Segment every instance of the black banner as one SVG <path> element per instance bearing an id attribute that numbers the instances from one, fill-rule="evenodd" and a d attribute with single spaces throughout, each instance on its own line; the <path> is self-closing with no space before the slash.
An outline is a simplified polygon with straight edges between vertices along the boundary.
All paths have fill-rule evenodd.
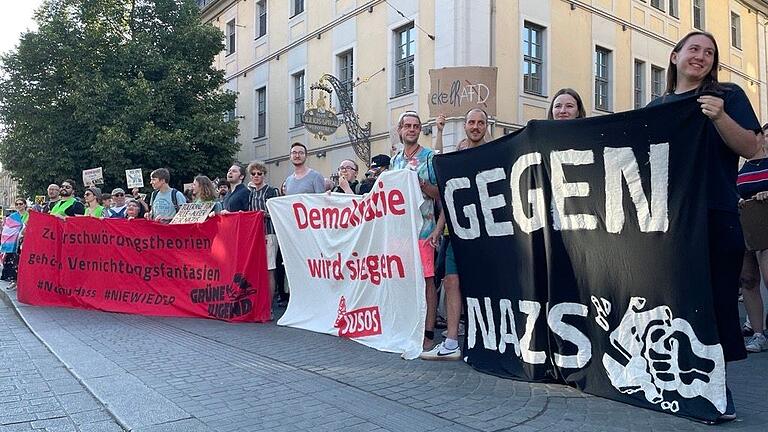
<path id="1" fill-rule="evenodd" d="M 705 420 L 715 420 L 726 408 L 724 360 L 716 330 L 708 276 L 707 221 L 705 181 L 706 151 L 701 144 L 706 122 L 694 98 L 635 111 L 572 121 L 531 121 L 525 129 L 477 148 L 435 157 L 435 166 L 452 237 L 467 314 L 467 362 L 478 370 L 495 375 L 533 381 L 561 381 L 589 393 L 648 408 Z"/>

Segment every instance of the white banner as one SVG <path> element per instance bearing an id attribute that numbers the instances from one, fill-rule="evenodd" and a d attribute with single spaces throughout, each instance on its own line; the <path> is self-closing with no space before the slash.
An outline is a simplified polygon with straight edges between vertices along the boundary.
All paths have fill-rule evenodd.
<path id="1" fill-rule="evenodd" d="M 349 338 L 379 350 L 400 353 L 407 359 L 417 358 L 422 350 L 426 306 L 424 280 L 417 241 L 422 222 L 419 207 L 423 201 L 416 174 L 408 169 L 383 173 L 369 194 L 362 196 L 347 194 L 305 194 L 272 198 L 267 204 L 279 241 L 291 292 L 288 308 L 278 324 Z"/>

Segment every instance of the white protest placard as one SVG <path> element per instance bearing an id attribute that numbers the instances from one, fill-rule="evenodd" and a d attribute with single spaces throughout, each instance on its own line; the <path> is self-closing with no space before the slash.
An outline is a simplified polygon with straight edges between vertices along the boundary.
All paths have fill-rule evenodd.
<path id="1" fill-rule="evenodd" d="M 424 279 L 417 240 L 422 223 L 419 207 L 423 200 L 415 172 L 409 170 L 385 171 L 369 194 L 362 196 L 347 194 L 301 194 L 270 199 L 267 204 L 279 241 L 291 290 L 290 304 L 278 324 L 349 338 L 378 350 L 401 353 L 407 359 L 417 358 L 422 350 L 426 308 Z"/>
<path id="2" fill-rule="evenodd" d="M 91 186 L 99 184 L 104 185 L 104 180 L 102 167 L 97 168 L 83 170 L 82 174 L 83 182 L 84 186 Z"/>
<path id="3" fill-rule="evenodd" d="M 144 183 L 143 179 L 142 170 L 140 167 L 135 169 L 130 169 L 125 171 L 126 175 L 126 181 L 128 189 L 144 187 Z"/>
<path id="4" fill-rule="evenodd" d="M 191 203 L 183 204 L 170 223 L 171 224 L 201 223 L 205 221 L 215 205 L 215 202 L 211 201 L 209 202 Z"/>

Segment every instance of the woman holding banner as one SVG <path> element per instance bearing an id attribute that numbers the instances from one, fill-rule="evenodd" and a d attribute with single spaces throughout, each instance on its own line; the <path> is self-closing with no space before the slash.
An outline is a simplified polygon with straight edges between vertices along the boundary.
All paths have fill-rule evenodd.
<path id="1" fill-rule="evenodd" d="M 192 193 L 195 199 L 194 200 L 195 203 L 211 202 L 215 202 L 212 213 L 218 215 L 222 209 L 222 203 L 217 200 L 217 191 L 212 181 L 206 175 L 199 175 L 194 178 L 192 185 Z"/>
<path id="2" fill-rule="evenodd" d="M 708 153 L 707 166 L 702 168 L 706 175 L 708 198 L 708 226 L 711 287 L 717 330 L 726 362 L 745 359 L 746 352 L 741 333 L 738 309 L 738 293 L 739 277 L 744 254 L 744 242 L 738 214 L 736 183 L 739 156 L 749 159 L 754 158 L 761 149 L 762 137 L 760 125 L 744 91 L 738 85 L 718 82 L 719 53 L 716 41 L 710 33 L 695 30 L 682 38 L 672 50 L 667 71 L 667 87 L 664 96 L 651 102 L 648 106 L 694 97 L 700 105 L 702 113 L 710 119 L 703 140 L 697 146 L 706 148 Z M 724 421 L 736 419 L 732 397 L 729 389 L 727 395 L 728 405 L 720 420 Z"/>
<path id="3" fill-rule="evenodd" d="M 85 209 L 85 216 L 89 216 L 97 218 L 103 218 L 104 208 L 101 204 L 101 198 L 102 194 L 99 188 L 93 187 L 88 187 L 84 193 Z"/>
<path id="4" fill-rule="evenodd" d="M 20 197 L 15 199 L 14 203 L 16 211 L 8 216 L 5 220 L 2 229 L 2 238 L 0 244 L 0 252 L 4 254 L 2 261 L 3 263 L 2 273 L 0 276 L 0 280 L 7 281 L 15 283 L 17 275 L 18 261 L 23 233 L 29 218 L 29 214 L 26 199 Z"/>
<path id="5" fill-rule="evenodd" d="M 130 220 L 137 219 L 144 219 L 144 210 L 142 206 L 139 201 L 135 200 L 131 200 L 126 203 L 126 219 Z"/>
<path id="6" fill-rule="evenodd" d="M 556 92 L 553 98 L 548 111 L 548 120 L 566 120 L 586 117 L 586 112 L 580 95 L 574 90 L 570 88 L 563 88 Z"/>

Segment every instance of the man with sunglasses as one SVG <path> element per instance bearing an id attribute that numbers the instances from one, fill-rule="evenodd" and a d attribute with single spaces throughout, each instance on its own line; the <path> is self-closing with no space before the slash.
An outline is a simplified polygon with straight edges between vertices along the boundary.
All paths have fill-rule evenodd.
<path id="1" fill-rule="evenodd" d="M 126 218 L 126 210 L 127 208 L 125 198 L 125 191 L 121 188 L 114 188 L 111 193 L 112 203 L 111 207 L 107 209 L 105 217 L 108 218 Z"/>
<path id="2" fill-rule="evenodd" d="M 61 217 L 80 215 L 85 215 L 85 207 L 82 202 L 78 201 L 75 197 L 75 192 L 76 182 L 70 178 L 62 182 L 59 190 L 60 199 L 51 209 L 50 214 Z"/>

